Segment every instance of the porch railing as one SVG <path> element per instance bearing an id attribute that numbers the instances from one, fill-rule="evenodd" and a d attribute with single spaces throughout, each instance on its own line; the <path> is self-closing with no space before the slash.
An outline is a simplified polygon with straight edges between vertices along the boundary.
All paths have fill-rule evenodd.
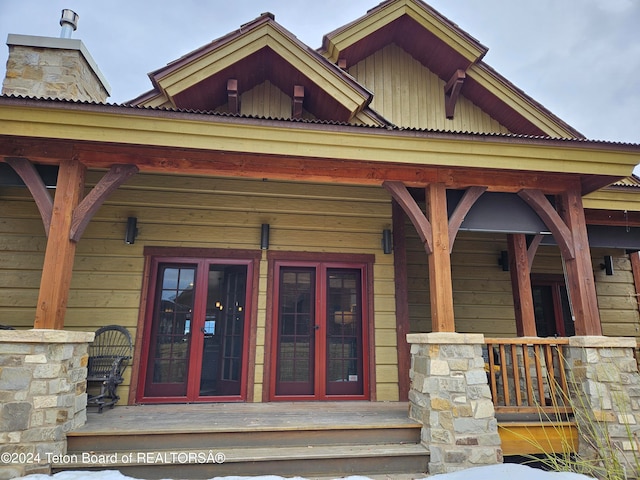
<path id="1" fill-rule="evenodd" d="M 540 338 L 522 337 L 505 339 L 491 338 L 485 339 L 486 346 L 485 355 L 485 365 L 496 413 L 501 414 L 535 413 L 555 419 L 558 414 L 563 415 L 572 413 L 568 399 L 569 392 L 564 359 L 564 350 L 568 342 L 568 338 Z"/>

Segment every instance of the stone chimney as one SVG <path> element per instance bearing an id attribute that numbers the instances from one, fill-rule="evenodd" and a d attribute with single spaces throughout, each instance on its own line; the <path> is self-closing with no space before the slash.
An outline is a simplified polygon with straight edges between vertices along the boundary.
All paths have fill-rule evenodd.
<path id="1" fill-rule="evenodd" d="M 78 15 L 70 10 L 63 10 L 60 23 L 62 27 L 61 38 L 9 34 L 7 41 L 9 52 L 5 77 L 2 88 L 2 94 L 41 98 L 51 98 L 104 103 L 111 93 L 111 88 L 81 40 L 70 38 L 72 31 L 77 28 Z"/>

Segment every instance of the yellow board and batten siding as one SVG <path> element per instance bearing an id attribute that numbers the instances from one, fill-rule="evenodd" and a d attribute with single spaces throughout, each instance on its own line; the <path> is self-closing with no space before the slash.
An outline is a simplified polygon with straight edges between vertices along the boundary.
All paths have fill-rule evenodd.
<path id="1" fill-rule="evenodd" d="M 145 246 L 259 249 L 261 223 L 271 224 L 270 250 L 375 254 L 374 277 L 375 364 L 377 400 L 398 400 L 398 386 L 393 270 L 393 255 L 384 255 L 381 248 L 382 229 L 391 227 L 391 199 L 383 187 L 309 184 L 205 177 L 138 174 L 117 190 L 94 216 L 78 245 L 65 325 L 67 329 L 93 331 L 103 325 L 115 323 L 125 326 L 135 338 L 140 305 Z M 0 283 L 7 294 L 0 297 L 0 322 L 27 328 L 32 328 L 46 239 L 37 209 L 27 189 L 2 189 L 0 205 L 4 213 L 0 228 L 0 238 L 11 255 L 1 255 Z M 267 264 L 265 253 L 260 264 L 256 368 L 254 401 L 262 399 L 267 288 Z M 138 217 L 139 235 L 134 245 L 123 244 L 127 216 Z M 120 393 L 123 400 L 128 397 L 130 367 Z M 91 188 L 103 173 L 90 172 L 86 187 Z"/>
<path id="2" fill-rule="evenodd" d="M 509 133 L 507 129 L 492 118 L 462 95 L 458 99 L 453 119 L 447 119 L 445 113 L 444 81 L 395 44 L 390 44 L 351 67 L 347 70 L 359 82 L 375 93 L 371 107 L 394 124 L 409 128 L 431 129 L 451 131 L 493 133 Z"/>

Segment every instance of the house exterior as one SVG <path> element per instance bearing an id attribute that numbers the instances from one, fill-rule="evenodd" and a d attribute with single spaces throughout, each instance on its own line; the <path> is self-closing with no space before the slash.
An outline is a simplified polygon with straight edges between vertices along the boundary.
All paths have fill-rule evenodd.
<path id="1" fill-rule="evenodd" d="M 432 332 L 508 337 L 637 337 L 640 327 L 638 292 L 640 239 L 636 180 L 625 180 L 640 161 L 640 146 L 589 140 L 525 94 L 483 61 L 487 48 L 420 0 L 387 0 L 360 18 L 326 35 L 319 50 L 310 49 L 267 14 L 149 74 L 152 88 L 127 104 L 113 105 L 100 98 L 78 101 L 30 96 L 6 83 L 0 102 L 0 157 L 4 180 L 0 187 L 0 257 L 0 321 L 14 327 L 91 332 L 108 323 L 125 326 L 135 338 L 135 356 L 120 391 L 122 404 L 157 403 L 315 401 L 404 401 L 410 397 L 411 353 L 406 334 Z M 50 171 L 57 175 L 55 195 L 45 188 Z M 599 267 L 611 260 L 613 275 Z"/>

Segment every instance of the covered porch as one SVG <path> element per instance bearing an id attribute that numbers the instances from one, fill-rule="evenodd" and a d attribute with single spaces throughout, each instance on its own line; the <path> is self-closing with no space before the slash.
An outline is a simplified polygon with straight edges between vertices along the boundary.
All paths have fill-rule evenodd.
<path id="1" fill-rule="evenodd" d="M 522 201 L 539 216 L 560 245 L 576 317 L 576 334 L 600 337 L 601 329 L 581 196 L 617 178 L 601 174 L 604 167 L 599 163 L 585 174 L 584 157 L 607 164 L 610 151 L 598 143 L 434 133 L 343 127 L 339 137 L 334 126 L 315 124 L 290 130 L 277 121 L 258 119 L 234 119 L 236 129 L 229 133 L 225 120 L 180 112 L 174 114 L 196 130 L 189 132 L 155 112 L 120 107 L 52 104 L 42 109 L 56 112 L 60 122 L 78 122 L 75 116 L 81 113 L 94 118 L 98 132 L 89 131 L 82 139 L 57 139 L 47 125 L 39 128 L 36 139 L 19 136 L 20 114 L 32 100 L 2 99 L 14 117 L 6 122 L 14 131 L 0 138 L 0 150 L 6 162 L 17 172 L 35 200 L 47 235 L 34 328 L 63 330 L 68 327 L 68 306 L 78 245 L 82 258 L 104 257 L 122 247 L 114 246 L 133 191 L 137 203 L 149 202 L 148 192 L 159 192 L 147 206 L 147 213 L 155 213 L 171 194 L 190 222 L 168 221 L 162 213 L 149 222 L 150 243 L 179 245 L 185 238 L 167 238 L 166 227 L 179 225 L 184 237 L 217 220 L 209 211 L 194 220 L 185 196 L 198 192 L 212 210 L 221 206 L 220 198 L 253 194 L 260 199 L 280 194 L 261 185 L 278 182 L 295 186 L 295 198 L 304 198 L 313 204 L 339 186 L 344 195 L 339 208 L 351 212 L 355 189 L 375 189 L 374 202 L 385 209 L 383 221 L 377 218 L 375 242 L 367 224 L 366 239 L 347 222 L 340 222 L 329 249 L 317 239 L 318 232 L 285 216 L 286 206 L 267 215 L 275 233 L 278 227 L 299 233 L 299 245 L 273 238 L 270 249 L 306 252 L 311 248 L 321 253 L 369 253 L 377 284 L 369 290 L 371 311 L 370 378 L 370 400 L 411 399 L 411 384 L 423 394 L 452 372 L 465 376 L 465 387 L 455 377 L 450 397 L 433 408 L 431 397 L 422 398 L 418 417 L 423 426 L 418 440 L 430 449 L 430 471 L 502 461 L 503 450 L 482 352 L 485 337 L 456 333 L 451 252 L 465 218 L 485 192 L 506 194 Z M 428 265 L 431 335 L 413 353 L 408 346 L 409 322 L 401 216 L 389 211 L 400 209 L 409 216 L 421 241 Z M 268 372 L 269 330 L 273 320 L 268 254 L 261 252 L 255 261 L 265 270 L 256 278 L 255 305 L 251 320 L 249 378 L 256 388 L 245 397 L 250 401 L 269 400 L 265 388 Z M 534 241 L 528 244 L 525 234 L 516 232 L 509 237 L 509 253 L 519 335 L 536 336 L 528 274 L 542 231 L 534 230 Z M 212 240 L 205 230 L 194 241 L 223 250 L 247 244 L 257 251 L 257 234 L 265 212 L 255 203 L 246 208 L 246 216 L 231 237 Z M 145 295 L 150 281 L 141 250 L 131 250 L 120 255 L 129 258 L 137 290 Z M 136 354 L 132 371 L 137 376 L 142 359 L 144 308 L 135 303 Z M 112 119 L 121 115 L 159 141 L 156 145 L 138 146 L 135 136 Z M 496 148 L 508 149 L 510 162 L 529 161 L 538 171 L 530 176 L 509 170 L 495 154 Z M 49 194 L 35 166 L 41 164 L 58 167 L 55 198 Z M 378 232 L 393 223 L 393 259 L 381 252 Z M 430 351 L 464 350 L 461 361 L 439 358 L 431 365 L 423 345 Z M 632 151 L 622 153 L 614 175 L 621 175 L 635 159 Z M 103 205 L 109 206 L 96 232 L 86 228 Z M 463 423 L 462 435 L 438 432 L 440 426 L 451 427 Z M 408 189 L 423 190 L 426 208 L 421 207 Z M 270 154 L 263 151 L 264 136 L 271 136 L 274 149 Z M 432 410 L 439 412 L 438 429 L 428 426 Z M 551 157 L 564 157 L 564 171 L 558 172 Z M 477 457 L 471 450 L 486 446 L 480 438 L 489 438 L 489 447 Z M 424 367 L 422 383 L 416 381 L 416 367 Z M 225 179 L 226 191 L 218 197 L 220 179 Z M 319 186 L 314 196 L 307 192 L 309 184 Z M 447 192 L 456 192 L 456 202 L 449 202 Z M 118 194 L 122 205 L 107 201 Z M 123 277 L 111 275 L 112 286 Z M 466 428 L 480 428 L 478 437 Z M 434 461 L 434 451 L 446 445 Z M 101 321 L 111 314 L 105 307 Z M 256 238 L 247 241 L 250 228 Z M 183 405 L 166 405 L 178 411 Z M 226 206 L 235 218 L 238 212 Z M 302 408 L 316 403 L 300 403 Z"/>

